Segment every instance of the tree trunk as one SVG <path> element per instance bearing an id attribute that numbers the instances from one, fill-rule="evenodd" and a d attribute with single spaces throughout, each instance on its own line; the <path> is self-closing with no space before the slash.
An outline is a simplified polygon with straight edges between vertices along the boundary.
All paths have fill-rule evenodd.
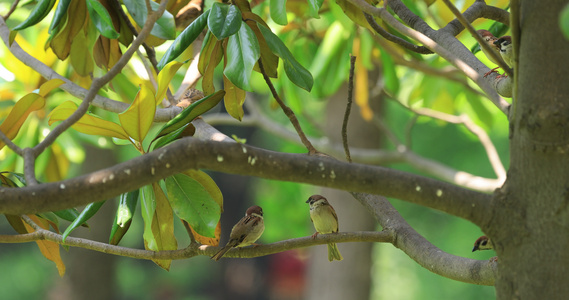
<path id="1" fill-rule="evenodd" d="M 492 237 L 499 259 L 496 287 L 498 299 L 568 299 L 569 287 L 566 283 L 569 276 L 569 155 L 569 127 L 569 42 L 561 33 L 558 23 L 560 10 L 568 3 L 564 0 L 550 1 L 540 1 L 522 0 L 520 22 L 521 33 L 518 72 L 518 85 L 517 100 L 512 107 L 513 111 L 510 129 L 511 162 L 507 181 L 496 195 L 494 214 L 486 232 Z"/>

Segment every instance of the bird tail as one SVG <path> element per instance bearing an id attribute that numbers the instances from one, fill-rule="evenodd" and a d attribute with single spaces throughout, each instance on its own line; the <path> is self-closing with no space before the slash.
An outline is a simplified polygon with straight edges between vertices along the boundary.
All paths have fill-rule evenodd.
<path id="1" fill-rule="evenodd" d="M 217 261 L 223 257 L 226 252 L 232 248 L 231 246 L 227 246 L 227 245 L 221 249 L 215 254 L 210 258 L 216 261 Z"/>
<path id="2" fill-rule="evenodd" d="M 339 261 L 343 260 L 343 258 L 338 249 L 336 244 L 334 243 L 330 243 L 332 244 L 328 244 L 328 258 L 330 262 L 334 260 L 334 259 Z"/>

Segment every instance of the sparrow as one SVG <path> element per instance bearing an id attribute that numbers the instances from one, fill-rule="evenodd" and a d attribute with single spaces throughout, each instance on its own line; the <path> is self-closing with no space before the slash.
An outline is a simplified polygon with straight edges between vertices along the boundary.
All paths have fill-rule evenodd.
<path id="1" fill-rule="evenodd" d="M 337 215 L 334 209 L 324 197 L 320 195 L 313 195 L 305 202 L 310 204 L 310 217 L 317 232 L 312 235 L 312 238 L 316 238 L 319 233 L 325 234 L 338 232 L 339 228 Z M 328 260 L 331 261 L 335 259 L 341 261 L 343 259 L 335 243 L 331 243 L 327 245 L 328 247 Z"/>
<path id="2" fill-rule="evenodd" d="M 232 248 L 237 247 L 242 247 L 252 245 L 262 234 L 264 230 L 263 212 L 261 207 L 256 205 L 248 208 L 244 217 L 233 227 L 227 244 L 214 255 L 210 258 L 216 261 L 223 257 L 224 254 Z"/>
<path id="3" fill-rule="evenodd" d="M 482 30 L 477 30 L 477 32 L 483 39 L 486 43 L 496 54 L 500 55 L 500 50 L 499 46 L 495 45 L 494 43 L 498 38 L 494 36 L 491 32 L 487 30 L 481 29 Z M 497 62 L 484 47 L 480 46 L 480 48 L 489 60 L 495 64 L 499 64 Z"/>
<path id="4" fill-rule="evenodd" d="M 484 236 L 481 236 L 475 241 L 474 246 L 472 250 L 472 252 L 474 252 L 478 250 L 489 250 L 493 249 L 493 245 L 491 241 L 488 237 Z"/>
<path id="5" fill-rule="evenodd" d="M 511 37 L 509 36 L 502 36 L 494 42 L 494 45 L 498 46 L 500 50 L 500 53 L 503 59 L 509 67 L 513 67 L 513 53 Z"/>

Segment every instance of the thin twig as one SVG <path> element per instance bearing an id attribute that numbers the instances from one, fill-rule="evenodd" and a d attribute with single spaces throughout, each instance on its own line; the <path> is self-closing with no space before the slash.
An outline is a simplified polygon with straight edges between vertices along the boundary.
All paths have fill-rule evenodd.
<path id="1" fill-rule="evenodd" d="M 354 73 L 355 69 L 356 56 L 350 55 L 350 65 L 348 87 L 348 95 L 346 108 L 343 121 L 342 128 L 342 132 L 341 132 L 344 149 L 347 161 L 351 163 L 352 161 L 351 157 L 348 143 L 347 128 L 353 100 Z"/>
<path id="2" fill-rule="evenodd" d="M 509 76 L 513 76 L 513 72 L 512 70 L 495 51 L 490 48 L 490 47 L 476 31 L 476 29 L 469 23 L 455 6 L 448 0 L 443 0 L 443 1 L 460 22 L 471 34 L 475 38 L 479 44 L 497 63 Z"/>
<path id="3" fill-rule="evenodd" d="M 18 4 L 19 4 L 19 0 L 15 0 L 14 2 L 13 0 L 12 6 L 11 6 L 9 11 L 3 16 L 2 16 L 5 21 L 8 20 L 8 19 L 15 10 Z"/>
<path id="4" fill-rule="evenodd" d="M 16 153 L 21 156 L 23 155 L 23 150 L 17 145 L 9 138 L 6 136 L 2 130 L 0 130 L 0 140 L 7 145 L 10 149 Z"/>
<path id="5" fill-rule="evenodd" d="M 258 62 L 259 67 L 267 84 L 270 89 L 273 96 L 279 105 L 294 127 L 303 144 L 308 150 L 310 154 L 314 154 L 319 153 L 308 139 L 302 129 L 297 118 L 294 113 L 282 100 L 278 94 L 270 79 L 263 66 L 261 59 L 259 59 Z"/>
<path id="6" fill-rule="evenodd" d="M 421 54 L 433 54 L 434 52 L 427 48 L 423 46 L 418 46 L 411 43 L 407 41 L 388 32 L 383 28 L 375 21 L 374 17 L 364 12 L 364 15 L 369 25 L 379 34 L 386 39 L 401 46 L 406 49 Z"/>

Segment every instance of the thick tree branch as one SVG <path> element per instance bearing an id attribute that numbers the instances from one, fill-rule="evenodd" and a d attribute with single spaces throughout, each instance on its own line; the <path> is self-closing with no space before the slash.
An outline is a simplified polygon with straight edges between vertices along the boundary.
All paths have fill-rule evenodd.
<path id="1" fill-rule="evenodd" d="M 497 268 L 496 262 L 483 261 L 470 259 L 453 255 L 445 252 L 433 245 L 411 227 L 384 197 L 373 195 L 358 193 L 351 193 L 376 219 L 381 226 L 387 231 L 393 232 L 394 238 L 393 245 L 401 250 L 422 266 L 432 272 L 451 279 L 464 282 L 483 285 L 494 285 Z"/>
<path id="2" fill-rule="evenodd" d="M 124 192 L 136 189 L 171 175 L 190 169 L 205 169 L 227 173 L 261 177 L 262 178 L 305 183 L 345 190 L 385 195 L 437 209 L 465 219 L 477 224 L 485 223 L 492 195 L 483 194 L 432 179 L 412 174 L 380 167 L 340 162 L 330 158 L 300 154 L 274 152 L 241 144 L 200 140 L 193 138 L 184 138 L 168 146 L 109 168 L 67 180 L 20 188 L 0 188 L 0 213 L 17 215 L 64 209 L 111 198 Z"/>
<path id="3" fill-rule="evenodd" d="M 437 177 L 448 182 L 471 189 L 484 192 L 491 192 L 502 185 L 503 180 L 499 179 L 491 179 L 477 176 L 451 168 L 439 162 L 419 156 L 407 147 L 400 147 L 395 151 L 390 151 L 378 149 L 372 149 L 356 148 L 352 147 L 350 150 L 350 155 L 355 162 L 367 164 L 384 165 L 395 163 L 406 163 L 420 171 Z M 208 129 L 207 124 L 218 125 L 247 126 L 257 126 L 266 131 L 290 142 L 302 145 L 297 135 L 292 131 L 287 129 L 262 113 L 260 109 L 250 98 L 245 103 L 250 114 L 245 116 L 241 122 L 239 122 L 225 114 L 206 115 L 204 118 L 207 122 L 206 126 L 200 126 L 204 129 Z M 332 144 L 329 138 L 325 137 L 308 137 L 319 150 L 339 159 L 344 156 L 344 150 L 341 144 Z M 195 126 L 197 120 L 193 122 Z M 221 134 L 218 136 L 225 136 Z"/>

